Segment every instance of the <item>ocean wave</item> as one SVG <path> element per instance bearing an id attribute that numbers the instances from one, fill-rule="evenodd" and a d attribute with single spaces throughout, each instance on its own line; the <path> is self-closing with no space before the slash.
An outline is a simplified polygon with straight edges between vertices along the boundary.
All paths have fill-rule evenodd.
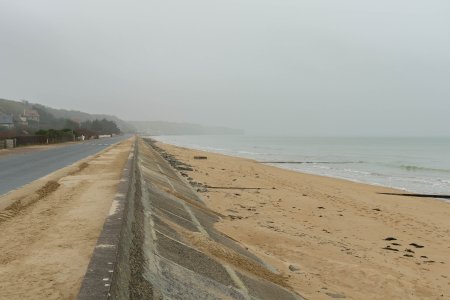
<path id="1" fill-rule="evenodd" d="M 346 172 L 355 174 L 364 175 L 375 175 L 374 173 L 370 172 L 357 170 L 351 169 L 342 169 Z"/>
<path id="2" fill-rule="evenodd" d="M 236 152 L 240 154 L 251 155 L 266 155 L 267 153 L 252 152 L 250 151 L 249 151 L 240 150 Z"/>
<path id="3" fill-rule="evenodd" d="M 312 167 L 313 168 L 325 170 L 332 170 L 333 168 L 323 165 L 319 165 L 313 164 Z"/>
<path id="4" fill-rule="evenodd" d="M 426 171 L 441 172 L 450 173 L 450 171 L 449 169 L 445 169 L 433 168 L 419 166 L 411 165 L 399 165 L 401 166 L 397 166 L 401 169 L 412 172 Z"/>

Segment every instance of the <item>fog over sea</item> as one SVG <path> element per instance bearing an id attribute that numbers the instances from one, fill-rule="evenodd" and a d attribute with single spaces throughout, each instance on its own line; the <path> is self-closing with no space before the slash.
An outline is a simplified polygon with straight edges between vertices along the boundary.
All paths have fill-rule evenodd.
<path id="1" fill-rule="evenodd" d="M 288 137 L 237 135 L 192 135 L 188 136 L 151 136 L 156 140 L 170 144 L 229 155 L 254 159 L 258 161 L 271 162 L 287 161 L 304 163 L 271 163 L 276 166 L 302 172 L 346 179 L 353 181 L 396 188 L 411 192 L 430 194 L 450 195 L 450 138 L 419 138 L 373 137 L 369 138 L 345 137 Z"/>

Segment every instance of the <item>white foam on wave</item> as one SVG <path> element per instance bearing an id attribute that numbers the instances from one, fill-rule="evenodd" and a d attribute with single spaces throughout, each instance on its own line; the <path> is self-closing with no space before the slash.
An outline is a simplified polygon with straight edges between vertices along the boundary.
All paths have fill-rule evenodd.
<path id="1" fill-rule="evenodd" d="M 287 140 L 286 144 L 280 144 L 278 139 L 275 145 L 271 139 L 267 140 L 267 144 L 249 145 L 247 138 L 243 143 L 238 139 L 234 140 L 229 138 L 214 139 L 190 137 L 152 137 L 166 143 L 189 148 L 217 153 L 260 160 L 283 161 L 324 161 L 337 163 L 277 164 L 270 164 L 274 166 L 299 172 L 343 179 L 356 182 L 389 187 L 417 193 L 450 194 L 450 179 L 441 171 L 448 168 L 443 164 L 442 169 L 438 168 L 422 167 L 429 165 L 434 165 L 433 161 L 424 158 L 422 152 L 417 154 L 418 159 L 410 157 L 404 157 L 388 148 L 383 148 L 382 144 L 376 143 L 367 154 L 368 149 L 360 150 L 356 144 L 350 145 L 345 144 L 328 144 L 322 145 L 294 144 L 291 140 Z M 354 161 L 358 161 L 358 164 L 339 163 L 339 161 Z M 399 161 L 399 156 L 406 161 Z M 350 157 L 349 153 L 356 153 Z M 222 147 L 226 144 L 230 147 Z M 259 144 L 261 139 L 256 140 Z M 443 160 L 442 156 L 439 161 Z"/>
<path id="2" fill-rule="evenodd" d="M 265 155 L 265 153 L 260 153 L 247 151 L 239 150 L 238 149 L 237 153 L 249 155 Z"/>

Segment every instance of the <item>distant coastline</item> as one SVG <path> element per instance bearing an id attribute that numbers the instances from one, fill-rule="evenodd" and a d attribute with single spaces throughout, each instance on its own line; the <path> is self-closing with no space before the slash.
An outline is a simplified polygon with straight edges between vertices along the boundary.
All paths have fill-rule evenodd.
<path id="1" fill-rule="evenodd" d="M 244 134 L 244 130 L 231 128 L 215 126 L 209 126 L 197 124 L 189 123 L 176 122 L 158 121 L 128 121 L 136 129 L 138 133 L 145 135 L 152 135 L 156 136 L 165 135 L 237 135 Z"/>

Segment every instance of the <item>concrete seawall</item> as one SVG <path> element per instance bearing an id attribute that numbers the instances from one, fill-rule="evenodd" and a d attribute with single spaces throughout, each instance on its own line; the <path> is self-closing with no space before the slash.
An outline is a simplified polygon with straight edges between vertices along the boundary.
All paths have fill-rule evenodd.
<path id="1" fill-rule="evenodd" d="M 214 223 L 220 220 L 220 216 L 206 207 L 200 198 L 159 153 L 150 140 L 138 139 L 127 163 L 118 193 L 99 239 L 78 296 L 78 300 L 97 299 L 303 299 L 298 295 L 293 293 L 285 283 L 284 278 L 239 244 L 214 229 Z"/>
<path id="2" fill-rule="evenodd" d="M 101 234 L 98 240 L 82 284 L 78 297 L 79 300 L 96 299 L 106 299 L 114 294 L 114 299 L 129 299 L 128 293 L 131 274 L 129 265 L 130 257 L 130 253 L 133 237 L 131 230 L 131 225 L 134 220 L 134 205 L 136 189 L 136 158 L 137 148 L 135 143 L 129 157 L 123 172 L 118 191 L 110 209 L 110 213 L 106 220 Z"/>

